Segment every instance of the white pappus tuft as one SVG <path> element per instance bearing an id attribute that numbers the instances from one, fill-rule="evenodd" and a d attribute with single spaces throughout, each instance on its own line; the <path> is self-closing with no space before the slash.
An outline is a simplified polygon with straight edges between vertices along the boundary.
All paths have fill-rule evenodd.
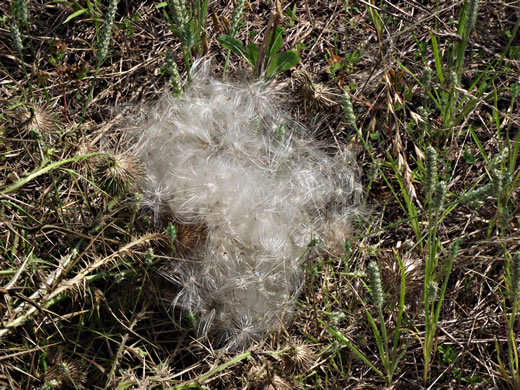
<path id="1" fill-rule="evenodd" d="M 361 194 L 356 163 L 346 151 L 331 155 L 300 125 L 280 109 L 280 96 L 264 82 L 234 84 L 217 80 L 210 76 L 210 62 L 201 60 L 193 69 L 192 81 L 180 98 L 169 95 L 162 98 L 148 114 L 148 120 L 139 129 L 132 151 L 144 162 L 146 172 L 142 185 L 145 204 L 157 214 L 165 215 L 178 224 L 204 226 L 205 236 L 189 254 L 173 263 L 170 279 L 180 287 L 174 305 L 190 312 L 199 322 L 199 332 L 212 335 L 229 349 L 235 350 L 244 348 L 267 332 L 275 331 L 290 319 L 294 301 L 303 281 L 303 264 L 307 257 L 310 242 L 316 238 L 332 251 L 343 247 L 353 218 L 359 211 Z"/>

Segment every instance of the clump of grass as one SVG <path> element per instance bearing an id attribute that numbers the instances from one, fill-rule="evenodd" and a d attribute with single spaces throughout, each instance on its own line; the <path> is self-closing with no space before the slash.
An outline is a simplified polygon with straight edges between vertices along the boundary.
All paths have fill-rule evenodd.
<path id="1" fill-rule="evenodd" d="M 422 342 L 424 363 L 423 380 L 425 385 L 429 379 L 431 363 L 436 348 L 435 337 L 449 278 L 455 257 L 457 254 L 459 245 L 458 241 L 453 244 L 446 262 L 442 264 L 439 261 L 442 255 L 443 249 L 437 232 L 442 216 L 445 211 L 444 206 L 446 194 L 446 184 L 439 180 L 437 170 L 437 154 L 434 148 L 429 145 L 426 154 L 425 189 L 428 207 L 428 224 L 424 278 L 424 293 L 423 297 L 425 320 L 425 334 Z"/>
<path id="2" fill-rule="evenodd" d="M 89 104 L 93 94 L 97 76 L 107 56 L 111 40 L 112 30 L 114 23 L 115 15 L 117 10 L 118 0 L 110 0 L 106 11 L 101 31 L 98 38 L 97 57 L 97 63 L 95 72 L 84 104 L 80 121 L 80 125 L 83 121 Z"/>
<path id="3" fill-rule="evenodd" d="M 506 274 L 506 296 L 503 301 L 504 314 L 505 318 L 507 334 L 507 364 L 504 363 L 501 357 L 501 350 L 497 340 L 495 341 L 498 362 L 497 367 L 502 377 L 511 389 L 515 390 L 520 388 L 520 359 L 518 349 L 516 324 L 518 319 L 518 313 L 520 298 L 520 253 L 513 254 L 507 263 Z M 512 308 L 510 314 L 506 313 L 508 307 Z M 508 298 L 510 305 L 505 304 Z"/>
<path id="4" fill-rule="evenodd" d="M 168 12 L 163 12 L 169 24 L 171 30 L 180 41 L 186 69 L 189 78 L 190 74 L 190 70 L 194 63 L 197 57 L 201 57 L 207 53 L 209 44 L 206 28 L 209 2 L 204 0 L 194 2 L 187 0 L 167 0 Z"/>
<path id="5" fill-rule="evenodd" d="M 377 346 L 379 356 L 385 371 L 380 370 L 361 349 L 354 344 L 344 335 L 336 329 L 320 320 L 330 333 L 336 337 L 341 343 L 349 347 L 356 356 L 364 362 L 377 374 L 383 379 L 390 388 L 393 384 L 394 376 L 398 368 L 398 364 L 405 355 L 407 349 L 401 340 L 402 322 L 405 311 L 405 304 L 406 282 L 404 265 L 400 257 L 396 255 L 399 265 L 401 278 L 400 279 L 399 300 L 396 323 L 393 332 L 393 339 L 391 340 L 383 312 L 385 301 L 381 275 L 379 265 L 372 260 L 367 267 L 367 271 L 369 282 L 368 284 L 373 305 L 376 309 L 377 313 L 377 320 L 373 317 L 368 308 L 364 309 L 369 323 Z"/>

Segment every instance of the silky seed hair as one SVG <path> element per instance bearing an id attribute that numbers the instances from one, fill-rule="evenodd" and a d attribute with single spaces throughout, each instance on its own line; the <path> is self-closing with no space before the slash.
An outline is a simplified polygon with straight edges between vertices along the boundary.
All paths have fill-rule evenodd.
<path id="1" fill-rule="evenodd" d="M 281 96 L 269 85 L 261 81 L 242 83 L 227 83 L 211 77 L 211 62 L 200 61 L 193 66 L 190 84 L 179 98 L 167 94 L 146 112 L 147 120 L 140 124 L 131 150 L 144 164 L 145 174 L 141 183 L 144 198 L 143 205 L 154 213 L 156 221 L 168 219 L 182 226 L 204 226 L 201 240 L 188 238 L 196 247 L 175 254 L 179 259 L 171 261 L 172 280 L 179 292 L 171 305 L 189 312 L 200 321 L 198 327 L 200 335 L 208 335 L 229 350 L 240 350 L 291 320 L 294 304 L 303 283 L 303 263 L 317 252 L 308 248 L 313 237 L 326 244 L 321 249 L 344 247 L 345 235 L 340 230 L 350 233 L 352 222 L 361 212 L 361 191 L 357 166 L 348 152 L 328 153 L 312 139 L 312 134 L 281 109 Z"/>

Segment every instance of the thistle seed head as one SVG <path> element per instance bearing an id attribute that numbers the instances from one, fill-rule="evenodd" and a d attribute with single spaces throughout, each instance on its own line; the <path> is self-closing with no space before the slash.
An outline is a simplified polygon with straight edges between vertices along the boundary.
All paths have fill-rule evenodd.
<path id="1" fill-rule="evenodd" d="M 296 341 L 290 343 L 288 351 L 282 356 L 283 365 L 285 370 L 289 372 L 293 372 L 304 373 L 309 370 L 316 361 L 315 356 L 310 346 L 300 341 Z"/>
<path id="2" fill-rule="evenodd" d="M 48 388 L 62 389 L 73 388 L 83 388 L 83 384 L 86 380 L 86 372 L 83 370 L 79 361 L 65 361 L 61 359 L 49 367 L 45 375 L 45 383 Z"/>
<path id="3" fill-rule="evenodd" d="M 108 155 L 104 158 L 102 158 L 97 168 L 97 176 L 99 180 L 100 187 L 112 196 L 121 196 L 135 189 L 136 182 L 139 180 L 143 173 L 142 163 L 137 157 L 127 153 L 120 153 L 122 154 Z"/>
<path id="4" fill-rule="evenodd" d="M 42 138 L 48 141 L 52 141 L 57 135 L 58 130 L 57 120 L 54 114 L 47 105 L 40 104 L 32 107 L 24 107 L 17 110 L 15 114 L 21 138 L 33 137 Z"/>

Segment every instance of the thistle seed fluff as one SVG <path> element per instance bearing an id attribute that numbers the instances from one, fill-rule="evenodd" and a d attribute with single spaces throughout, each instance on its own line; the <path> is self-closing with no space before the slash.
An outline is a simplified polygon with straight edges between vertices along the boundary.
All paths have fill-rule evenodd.
<path id="1" fill-rule="evenodd" d="M 305 128 L 290 118 L 280 107 L 280 96 L 264 81 L 236 84 L 220 81 L 210 77 L 208 61 L 198 64 L 182 97 L 165 96 L 147 114 L 147 120 L 141 125 L 132 151 L 144 162 L 146 173 L 143 188 L 144 202 L 155 214 L 156 221 L 165 216 L 182 225 L 204 226 L 205 235 L 191 251 L 185 253 L 173 262 L 169 279 L 177 285 L 179 291 L 173 303 L 198 319 L 200 335 L 209 334 L 227 348 L 233 350 L 242 349 L 268 332 L 277 330 L 290 319 L 294 302 L 303 282 L 303 264 L 309 253 L 309 242 L 319 240 L 332 251 L 343 247 L 353 219 L 359 209 L 361 192 L 356 165 L 347 151 L 332 155 L 326 152 Z"/>

